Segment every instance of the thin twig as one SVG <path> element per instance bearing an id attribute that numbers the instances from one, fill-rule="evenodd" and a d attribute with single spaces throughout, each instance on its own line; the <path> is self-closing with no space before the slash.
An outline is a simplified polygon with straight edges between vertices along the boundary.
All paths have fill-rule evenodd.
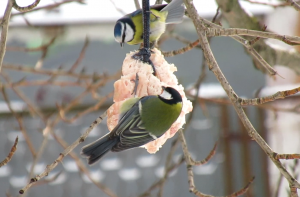
<path id="1" fill-rule="evenodd" d="M 110 0 L 110 1 L 118 12 L 119 12 L 123 15 L 124 15 L 128 14 L 121 9 L 122 8 L 117 7 L 117 6 L 114 1 L 115 0 Z"/>
<path id="2" fill-rule="evenodd" d="M 96 119 L 82 135 L 75 141 L 62 152 L 54 162 L 49 165 L 48 164 L 46 168 L 41 174 L 34 176 L 36 177 L 31 178 L 30 182 L 23 188 L 18 192 L 21 194 L 22 194 L 26 192 L 31 186 L 42 178 L 46 176 L 63 160 L 65 156 L 66 156 L 76 147 L 85 140 L 85 139 L 88 135 L 93 129 L 95 127 L 100 123 L 102 122 L 103 118 L 105 118 L 107 114 L 106 111 L 101 115 L 101 116 Z"/>
<path id="3" fill-rule="evenodd" d="M 20 89 L 16 87 L 12 87 L 12 90 L 26 103 L 29 109 L 32 114 L 33 115 L 37 115 L 43 119 L 43 115 L 38 107 L 33 103 L 32 102 Z M 8 83 L 11 83 L 11 81 L 8 75 L 4 72 L 1 73 L 1 74 L 5 79 Z"/>
<path id="4" fill-rule="evenodd" d="M 298 3 L 293 0 L 286 0 L 295 10 L 300 11 L 300 5 Z"/>
<path id="5" fill-rule="evenodd" d="M 105 101 L 113 96 L 113 92 L 110 93 L 98 101 L 98 103 L 90 107 L 85 110 L 81 111 L 71 118 L 67 119 L 65 116 L 65 111 L 61 107 L 57 105 L 58 109 L 59 109 L 59 113 L 60 117 L 64 122 L 71 123 L 73 122 L 84 115 L 92 112 L 97 110 L 103 105 Z"/>
<path id="6" fill-rule="evenodd" d="M 300 44 L 300 37 L 296 36 L 282 35 L 276 33 L 261 31 L 251 30 L 247 29 L 231 28 L 226 29 L 224 28 L 206 28 L 205 32 L 208 37 L 223 36 L 238 36 L 236 35 L 250 36 L 264 38 L 269 38 L 279 40 L 284 42 L 287 44 L 292 45 L 296 45 Z"/>
<path id="7" fill-rule="evenodd" d="M 77 59 L 70 69 L 69 72 L 73 72 L 78 66 L 82 61 L 85 55 L 86 50 L 89 44 L 89 40 L 88 37 L 86 37 L 84 45 Z"/>
<path id="8" fill-rule="evenodd" d="M 30 67 L 26 67 L 22 65 L 4 64 L 3 67 L 4 69 L 21 71 L 26 72 L 37 74 L 47 75 L 56 76 L 66 76 L 73 77 L 79 79 L 96 79 L 96 80 L 105 78 L 109 78 L 109 76 L 107 76 L 104 74 L 98 75 L 92 74 L 74 73 L 73 72 L 71 73 L 67 71 L 58 70 L 54 70 L 38 69 Z"/>
<path id="9" fill-rule="evenodd" d="M 249 3 L 262 5 L 271 6 L 275 8 L 280 7 L 285 7 L 291 5 L 287 3 L 285 3 L 287 2 L 278 4 L 267 2 L 258 1 L 250 0 L 243 0 L 248 2 L 249 2 Z"/>
<path id="10" fill-rule="evenodd" d="M 3 97 L 10 111 L 16 119 L 18 122 L 20 130 L 28 146 L 28 147 L 31 152 L 33 157 L 35 157 L 36 153 L 32 142 L 27 133 L 24 127 L 23 122 L 21 118 L 13 109 L 10 103 L 10 101 L 6 93 L 5 88 L 1 87 L 3 88 L 1 89 Z"/>
<path id="11" fill-rule="evenodd" d="M 40 0 L 35 0 L 35 2 L 34 2 L 30 5 L 24 7 L 20 7 L 16 2 L 16 0 L 13 0 L 13 8 L 21 12 L 27 12 L 33 9 L 39 4 Z"/>
<path id="12" fill-rule="evenodd" d="M 14 144 L 11 149 L 11 150 L 6 158 L 1 162 L 0 163 L 0 168 L 8 163 L 12 158 L 14 154 L 17 149 L 18 139 L 18 135 L 15 140 Z"/>
<path id="13" fill-rule="evenodd" d="M 31 48 L 15 47 L 11 46 L 7 46 L 7 49 L 5 50 L 10 51 L 16 51 L 29 52 L 33 52 L 42 51 L 46 48 L 47 48 L 52 45 L 55 41 L 57 37 L 55 35 L 49 42 L 38 47 Z"/>
<path id="14" fill-rule="evenodd" d="M 30 170 L 29 175 L 28 175 L 29 177 L 29 181 L 30 179 L 33 175 L 35 166 L 42 155 L 45 149 L 48 142 L 48 138 L 51 128 L 48 123 L 47 125 L 44 129 L 42 133 L 43 133 L 43 140 L 41 145 L 38 150 L 38 151 L 34 157 Z"/>
<path id="15" fill-rule="evenodd" d="M 300 87 L 296 87 L 298 88 L 290 89 L 292 90 L 279 91 L 276 93 L 272 95 L 264 97 L 251 99 L 246 99 L 238 98 L 238 103 L 239 101 L 241 105 L 258 105 L 273 101 L 279 99 L 283 99 L 287 97 L 298 93 L 299 91 L 300 93 Z"/>
<path id="16" fill-rule="evenodd" d="M 53 9 L 60 6 L 64 4 L 75 2 L 83 4 L 84 2 L 84 0 L 67 0 L 63 1 L 60 2 L 56 3 L 54 3 L 49 5 L 43 6 L 41 6 L 37 8 L 32 9 L 26 12 L 22 12 L 16 13 L 11 14 L 11 17 L 15 16 L 22 15 L 33 12 L 41 10 L 48 10 Z M 0 22 L 2 20 L 3 22 L 4 17 L 2 18 L 0 18 Z"/>
<path id="17" fill-rule="evenodd" d="M 137 10 L 141 9 L 141 8 L 140 4 L 138 0 L 134 0 L 135 6 Z"/>
<path id="18" fill-rule="evenodd" d="M 279 160 L 280 159 L 290 160 L 293 159 L 300 159 L 300 154 L 278 154 L 274 152 L 273 155 L 274 158 Z"/>
<path id="19" fill-rule="evenodd" d="M 166 57 L 172 57 L 178 55 L 178 54 L 182 54 L 191 50 L 197 46 L 198 46 L 199 42 L 199 40 L 197 40 L 180 49 L 167 52 L 163 51 L 162 54 Z"/>
<path id="20" fill-rule="evenodd" d="M 196 189 L 195 182 L 194 184 L 194 179 L 193 166 L 196 165 L 202 165 L 208 162 L 214 155 L 216 151 L 217 144 L 216 144 L 209 154 L 204 160 L 196 162 L 192 159 L 190 154 L 189 153 L 186 141 L 184 135 L 182 131 L 179 131 L 179 134 L 182 145 L 182 148 L 184 153 L 184 157 L 187 165 L 188 179 L 189 187 L 189 191 L 193 193 L 197 196 L 202 197 L 213 197 L 212 195 L 208 195 L 203 193 Z M 243 194 L 247 192 L 250 186 L 254 179 L 254 176 L 245 187 L 238 191 L 225 197 L 235 197 Z"/>
<path id="21" fill-rule="evenodd" d="M 275 188 L 276 188 L 274 193 L 274 197 L 279 197 L 280 190 L 283 178 L 284 178 L 282 174 L 279 174 L 279 178 Z M 286 167 L 285 165 L 284 167 Z"/>
<path id="22" fill-rule="evenodd" d="M 234 39 L 240 43 L 247 49 L 249 53 L 257 63 L 261 66 L 266 70 L 268 71 L 270 75 L 274 75 L 278 74 L 261 56 L 253 47 L 252 44 L 252 42 L 245 39 L 240 36 L 236 35 L 232 36 L 229 36 Z M 199 16 L 199 21 L 204 25 L 209 27 L 211 29 L 223 29 L 222 27 L 207 20 L 200 17 Z M 260 32 L 258 31 L 253 31 L 256 32 Z M 256 38 L 258 37 L 257 35 Z"/>
<path id="23" fill-rule="evenodd" d="M 165 182 L 165 176 L 163 177 L 159 180 L 151 185 L 148 189 L 148 190 L 139 195 L 139 197 L 145 197 L 150 195 L 151 191 L 155 189 L 161 185 L 164 180 Z M 184 157 L 182 156 L 177 163 L 175 163 L 165 170 L 165 174 L 167 174 L 167 176 L 175 169 L 179 167 L 184 161 Z"/>
<path id="24" fill-rule="evenodd" d="M 110 197 L 117 197 L 111 190 L 102 183 L 94 179 L 91 175 L 89 171 L 85 166 L 81 159 L 73 152 L 69 152 L 71 153 L 69 155 L 73 158 L 79 169 L 82 172 L 89 178 L 89 180 Z M 69 147 L 69 145 L 61 138 L 54 133 L 52 129 L 51 132 L 51 133 L 55 140 L 65 149 Z"/>

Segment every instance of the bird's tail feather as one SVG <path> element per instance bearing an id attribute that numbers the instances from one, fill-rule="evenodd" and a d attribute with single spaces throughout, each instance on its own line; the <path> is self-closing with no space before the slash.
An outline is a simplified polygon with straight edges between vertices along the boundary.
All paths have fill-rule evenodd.
<path id="1" fill-rule="evenodd" d="M 166 24 L 174 23 L 178 23 L 182 22 L 185 9 L 182 0 L 174 0 L 165 7 L 161 10 L 161 12 L 166 11 L 168 11 L 167 19 L 166 20 Z"/>
<path id="2" fill-rule="evenodd" d="M 109 151 L 110 151 L 112 147 L 118 143 L 118 139 L 116 138 L 110 139 L 108 134 L 104 136 L 96 141 L 83 147 L 81 152 L 81 156 L 82 155 L 88 158 L 88 164 L 91 165 L 98 161 L 99 159 Z"/>

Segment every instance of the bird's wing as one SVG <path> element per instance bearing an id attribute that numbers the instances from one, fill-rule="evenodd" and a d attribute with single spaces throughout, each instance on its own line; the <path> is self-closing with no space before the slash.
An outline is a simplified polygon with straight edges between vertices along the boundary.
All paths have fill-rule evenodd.
<path id="1" fill-rule="evenodd" d="M 158 5 L 154 5 L 149 8 L 151 9 L 155 9 L 153 10 L 161 11 L 165 6 L 166 8 L 167 4 L 162 4 Z M 131 15 L 133 17 L 137 15 L 142 14 L 142 10 L 140 9 L 139 9 L 135 11 L 130 14 L 127 15 Z"/>
<path id="2" fill-rule="evenodd" d="M 139 109 L 138 102 L 129 110 L 128 110 L 120 120 L 118 124 L 113 130 L 112 132 L 111 132 L 114 137 L 118 136 L 120 141 L 119 143 L 114 146 L 111 150 L 114 152 L 117 152 L 128 149 L 141 146 L 151 141 L 152 141 L 157 138 L 148 132 L 144 126 L 139 113 Z"/>

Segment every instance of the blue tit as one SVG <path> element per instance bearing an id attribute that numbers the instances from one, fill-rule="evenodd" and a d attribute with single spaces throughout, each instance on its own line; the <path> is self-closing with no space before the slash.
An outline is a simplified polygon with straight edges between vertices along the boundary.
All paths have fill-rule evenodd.
<path id="1" fill-rule="evenodd" d="M 93 164 L 98 161 L 101 157 L 109 151 L 118 152 L 129 149 L 142 146 L 143 145 L 158 138 L 164 134 L 178 118 L 182 109 L 182 98 L 178 91 L 170 87 L 163 87 L 163 92 L 159 95 L 154 95 L 137 98 L 129 99 L 122 104 L 120 118 L 118 123 L 113 130 L 101 138 L 92 143 L 87 145 L 82 148 L 81 154 L 88 158 L 88 164 Z"/>
<path id="2" fill-rule="evenodd" d="M 155 5 L 150 7 L 150 42 L 152 47 L 160 37 L 165 31 L 166 24 L 170 24 L 179 23 L 183 20 L 184 11 L 185 11 L 182 0 L 173 0 L 171 3 L 162 5 Z M 121 44 L 122 47 L 124 43 L 131 45 L 139 44 L 143 42 L 143 21 L 142 10 L 140 9 L 132 13 L 126 15 L 117 21 L 114 28 L 114 34 L 115 40 Z"/>

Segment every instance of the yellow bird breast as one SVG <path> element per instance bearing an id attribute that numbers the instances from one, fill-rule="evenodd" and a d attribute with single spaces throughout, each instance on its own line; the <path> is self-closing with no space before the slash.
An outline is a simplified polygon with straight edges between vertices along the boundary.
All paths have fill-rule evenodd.
<path id="1" fill-rule="evenodd" d="M 153 9 L 151 9 L 150 20 L 150 42 L 154 42 L 159 39 L 161 35 L 165 32 L 165 23 L 167 16 L 168 12 L 167 11 L 163 12 L 158 11 Z M 136 29 L 134 37 L 132 41 L 127 42 L 127 44 L 133 45 L 142 43 L 143 41 L 143 23 L 142 14 L 139 14 L 131 18 L 136 26 Z"/>

